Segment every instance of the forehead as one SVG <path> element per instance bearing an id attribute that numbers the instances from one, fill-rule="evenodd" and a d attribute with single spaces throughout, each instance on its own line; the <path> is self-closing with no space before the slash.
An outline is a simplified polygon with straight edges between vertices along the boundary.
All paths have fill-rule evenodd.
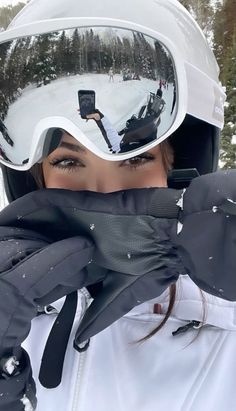
<path id="1" fill-rule="evenodd" d="M 66 142 L 74 144 L 79 144 L 77 140 L 71 135 L 66 132 L 63 132 L 63 133 L 62 137 L 61 142 Z"/>
<path id="2" fill-rule="evenodd" d="M 73 151 L 81 151 L 86 152 L 88 151 L 82 144 L 78 142 L 76 138 L 75 138 L 71 135 L 65 132 L 64 132 L 62 136 L 61 141 L 58 148 L 65 148 L 69 149 Z"/>
<path id="3" fill-rule="evenodd" d="M 59 148 L 63 148 L 66 149 L 80 153 L 87 154 L 97 157 L 96 155 L 86 148 L 80 143 L 71 135 L 65 132 L 64 131 Z M 160 145 L 158 145 L 153 148 L 147 151 L 147 153 L 149 153 L 155 155 L 161 154 L 161 149 Z M 144 153 L 143 153 L 144 155 L 146 154 Z"/>

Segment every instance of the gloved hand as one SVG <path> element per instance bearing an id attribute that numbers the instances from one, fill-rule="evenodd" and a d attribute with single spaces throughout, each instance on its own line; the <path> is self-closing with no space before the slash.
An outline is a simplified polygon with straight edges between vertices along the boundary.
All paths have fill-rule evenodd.
<path id="1" fill-rule="evenodd" d="M 33 192 L 14 202 L 10 209 L 6 208 L 0 215 L 0 225 L 14 226 L 24 228 L 31 228 L 38 232 L 46 234 L 53 242 L 76 235 L 80 233 L 87 238 L 91 238 L 96 245 L 92 263 L 88 268 L 91 279 L 100 272 L 104 279 L 102 287 L 87 311 L 76 335 L 75 346 L 102 330 L 131 310 L 136 305 L 160 295 L 167 287 L 178 279 L 178 275 L 184 272 L 184 268 L 181 264 L 175 249 L 169 240 L 172 227 L 176 225 L 176 218 L 179 208 L 176 204 L 181 195 L 182 191 L 163 189 L 150 189 L 132 190 L 108 194 L 103 194 L 88 192 L 76 192 L 52 189 Z"/>
<path id="2" fill-rule="evenodd" d="M 211 294 L 224 299 L 232 301 L 236 301 L 236 170 L 228 170 L 210 174 L 199 177 L 193 180 L 183 196 L 183 203 L 182 210 L 179 215 L 180 224 L 178 234 L 172 230 L 171 240 L 176 247 L 189 276 L 201 289 Z"/>
<path id="3" fill-rule="evenodd" d="M 29 332 L 31 320 L 36 316 L 38 305 L 43 306 L 49 304 L 65 295 L 90 284 L 93 281 L 85 268 L 92 257 L 94 248 L 92 242 L 82 237 L 74 237 L 59 241 L 51 244 L 44 238 L 38 234 L 31 231 L 2 227 L 0 229 L 0 291 L 0 358 L 6 354 L 17 353 L 20 345 Z"/>
<path id="4" fill-rule="evenodd" d="M 235 204 L 236 196 L 235 184 L 236 180 L 236 171 L 232 170 L 228 172 L 221 172 L 195 178 L 183 196 L 183 210 L 179 207 L 182 191 L 166 189 L 143 189 L 107 194 L 84 192 L 79 193 L 63 190 L 47 190 L 32 193 L 27 196 L 27 209 L 24 198 L 17 201 L 13 215 L 6 208 L 0 218 L 0 224 L 14 225 L 20 227 L 31 227 L 42 233 L 50 233 L 52 240 L 66 238 L 79 232 L 92 238 L 96 245 L 93 262 L 88 269 L 95 272 L 101 269 L 107 272 L 102 288 L 87 311 L 76 335 L 76 346 L 103 329 L 122 316 L 135 306 L 142 302 L 160 295 L 169 285 L 177 280 L 179 274 L 187 273 L 198 286 L 209 293 L 231 300 L 236 300 L 235 270 L 236 266 L 235 252 L 236 234 Z"/>
<path id="5" fill-rule="evenodd" d="M 33 408 L 36 404 L 35 399 L 35 386 L 32 376 L 30 364 L 27 353 L 21 349 L 21 344 L 29 332 L 31 321 L 37 314 L 37 306 L 45 306 L 66 295 L 78 295 L 74 291 L 100 280 L 100 278 L 92 279 L 85 268 L 93 256 L 94 246 L 91 240 L 78 236 L 51 243 L 49 238 L 31 230 L 12 227 L 0 227 L 0 389 L 1 393 L 0 400 L 0 410 L 12 411 L 24 409 L 23 405 L 29 402 Z M 61 359 L 57 373 L 59 379 L 64 359 L 62 350 L 66 344 L 60 349 Z M 11 212 L 12 204 L 7 208 Z"/>
<path id="6" fill-rule="evenodd" d="M 172 282 L 176 281 L 179 273 L 188 274 L 195 284 L 208 293 L 227 300 L 236 301 L 236 170 L 229 170 L 210 174 L 195 178 L 185 192 L 177 190 L 164 189 L 132 190 L 124 194 L 114 193 L 114 208 L 108 205 L 110 198 L 106 197 L 106 205 L 99 204 L 100 209 L 107 207 L 107 221 L 112 228 L 113 235 L 110 239 L 117 258 L 123 261 L 123 272 L 140 274 L 136 277 L 132 277 L 132 281 L 123 288 L 122 281 L 126 275 L 118 277 L 116 272 L 106 277 L 103 290 L 86 313 L 76 335 L 76 340 L 78 344 L 96 333 L 126 313 L 135 305 L 158 295 Z M 132 265 L 126 264 L 122 256 L 125 246 L 127 251 L 131 245 L 134 249 L 129 256 L 134 260 Z M 112 262 L 108 245 L 105 246 L 109 253 L 107 259 Z M 123 230 L 119 231 L 118 226 L 122 221 L 123 217 Z M 120 246 L 123 240 L 124 246 Z"/>

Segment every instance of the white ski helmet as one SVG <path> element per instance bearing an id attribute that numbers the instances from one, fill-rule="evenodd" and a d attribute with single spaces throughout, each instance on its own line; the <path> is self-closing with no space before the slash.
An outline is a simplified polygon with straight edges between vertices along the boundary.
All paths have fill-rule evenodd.
<path id="1" fill-rule="evenodd" d="M 200 174 L 208 173 L 216 170 L 218 162 L 220 131 L 223 127 L 224 106 L 225 96 L 224 91 L 219 81 L 219 69 L 215 58 L 200 28 L 184 7 L 176 0 L 122 0 L 118 2 L 114 0 L 82 0 L 31 0 L 15 18 L 4 33 L 0 34 L 0 45 L 23 38 L 31 39 L 46 33 L 62 33 L 66 30 L 91 28 L 103 38 L 104 32 L 109 33 L 109 29 L 119 32 L 119 38 L 123 39 L 123 33 L 132 32 L 133 37 L 141 36 L 145 38 L 146 44 L 153 42 L 155 48 L 157 43 L 163 47 L 162 55 L 168 55 L 167 61 L 173 63 L 169 81 L 175 101 L 174 114 L 169 123 L 165 124 L 167 120 L 162 119 L 163 129 L 158 138 L 146 141 L 144 145 L 135 147 L 138 154 L 158 144 L 168 137 L 174 148 L 176 169 L 197 169 Z M 1 158 L 7 194 L 10 200 L 14 199 L 33 189 L 32 182 L 25 184 L 24 190 L 16 188 L 16 180 L 29 178 L 27 163 L 31 165 L 37 160 L 35 147 L 34 153 L 27 155 L 27 160 L 22 160 L 20 165 L 11 160 L 7 161 L 13 146 L 14 136 L 14 131 L 9 136 L 7 156 Z M 64 120 L 60 122 L 61 115 L 54 112 L 51 116 L 52 122 L 48 121 L 47 129 L 55 129 L 57 125 L 55 121 L 57 116 L 58 122 L 58 128 L 65 129 L 78 139 L 82 131 L 86 136 L 86 129 L 76 123 L 73 118 L 64 114 Z M 93 140 L 86 137 L 83 143 L 90 149 L 105 159 L 110 159 L 111 154 L 97 152 Z M 42 135 L 46 135 L 46 125 L 31 144 L 39 144 Z M 161 79 L 158 73 L 159 67 L 154 66 L 151 70 L 156 73 L 155 82 L 160 84 Z M 143 114 L 139 119 L 132 106 L 130 113 L 132 119 L 144 120 Z M 124 154 L 125 158 L 133 156 L 134 152 L 127 148 Z M 48 154 L 43 141 L 40 153 Z M 91 84 L 85 84 L 85 89 L 92 89 Z M 166 97 L 166 113 L 168 113 L 168 97 Z M 36 121 L 46 123 L 42 117 Z M 112 124 L 117 124 L 118 119 L 114 118 Z M 119 156 L 114 157 L 110 160 L 120 160 Z M 107 66 L 114 68 L 110 60 Z M 94 130 L 88 130 L 87 136 L 91 131 L 91 137 Z M 134 85 L 129 85 L 129 93 L 131 89 Z M 32 164 L 28 159 L 32 155 Z M 0 126 L 0 133 L 4 134 Z M 147 128 L 150 132 L 150 123 Z M 29 153 L 33 152 L 31 146 Z M 97 67 L 93 68 L 96 73 Z"/>

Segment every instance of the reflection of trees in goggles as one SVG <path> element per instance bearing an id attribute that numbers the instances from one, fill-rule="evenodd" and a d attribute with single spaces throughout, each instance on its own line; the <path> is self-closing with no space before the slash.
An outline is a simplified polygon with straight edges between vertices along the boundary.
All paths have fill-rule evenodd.
<path id="1" fill-rule="evenodd" d="M 109 159 L 111 154 L 127 153 L 159 139 L 166 133 L 173 124 L 176 117 L 176 91 L 177 78 L 172 58 L 166 47 L 157 40 L 141 33 L 130 30 L 104 27 L 88 27 L 63 30 L 20 38 L 0 44 L 0 121 L 0 160 L 20 169 L 23 166 L 28 167 L 48 155 L 48 147 L 53 136 L 52 130 L 61 129 L 75 137 L 83 145 L 101 157 Z M 98 118 L 97 113 L 101 114 L 100 120 L 93 122 Z"/>
<path id="2" fill-rule="evenodd" d="M 40 35 L 20 38 L 0 45 L 0 59 L 1 63 L 0 80 L 0 117 L 3 121 L 7 114 L 9 106 L 20 96 L 22 91 L 30 84 L 39 87 L 46 85 L 61 77 L 92 72 L 100 74 L 107 73 L 113 68 L 114 73 L 123 73 L 123 79 L 137 79 L 141 77 L 153 80 L 160 78 L 166 79 L 170 82 L 174 82 L 174 72 L 172 60 L 167 50 L 156 40 L 148 37 L 138 32 L 108 28 L 94 28 L 76 29 L 63 30 Z"/>

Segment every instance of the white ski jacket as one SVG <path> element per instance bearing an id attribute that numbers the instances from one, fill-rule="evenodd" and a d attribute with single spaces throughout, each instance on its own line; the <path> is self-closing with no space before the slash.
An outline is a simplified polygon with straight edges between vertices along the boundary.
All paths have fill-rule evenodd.
<path id="1" fill-rule="evenodd" d="M 46 389 L 41 386 L 37 378 L 43 351 L 50 330 L 55 319 L 55 315 L 43 315 L 36 318 L 33 322 L 30 334 L 24 343 L 24 347 L 29 353 L 37 387 L 38 411 L 192 411 L 236 411 L 236 401 L 235 377 L 236 371 L 236 303 L 223 300 L 204 293 L 204 302 L 199 288 L 186 276 L 182 276 L 177 283 L 177 298 L 172 315 L 165 326 L 150 339 L 142 343 L 136 341 L 145 336 L 158 325 L 165 315 L 153 314 L 154 303 L 160 303 L 164 314 L 168 306 L 168 290 L 161 296 L 138 306 L 112 325 L 91 339 L 89 349 L 81 354 L 73 349 L 73 339 L 85 305 L 85 296 L 79 291 L 79 303 L 72 334 L 68 345 L 61 385 L 54 389 Z M 201 329 L 192 329 L 174 336 L 171 333 L 193 320 L 204 322 Z M 52 305 L 59 310 L 63 303 L 63 298 Z"/>

